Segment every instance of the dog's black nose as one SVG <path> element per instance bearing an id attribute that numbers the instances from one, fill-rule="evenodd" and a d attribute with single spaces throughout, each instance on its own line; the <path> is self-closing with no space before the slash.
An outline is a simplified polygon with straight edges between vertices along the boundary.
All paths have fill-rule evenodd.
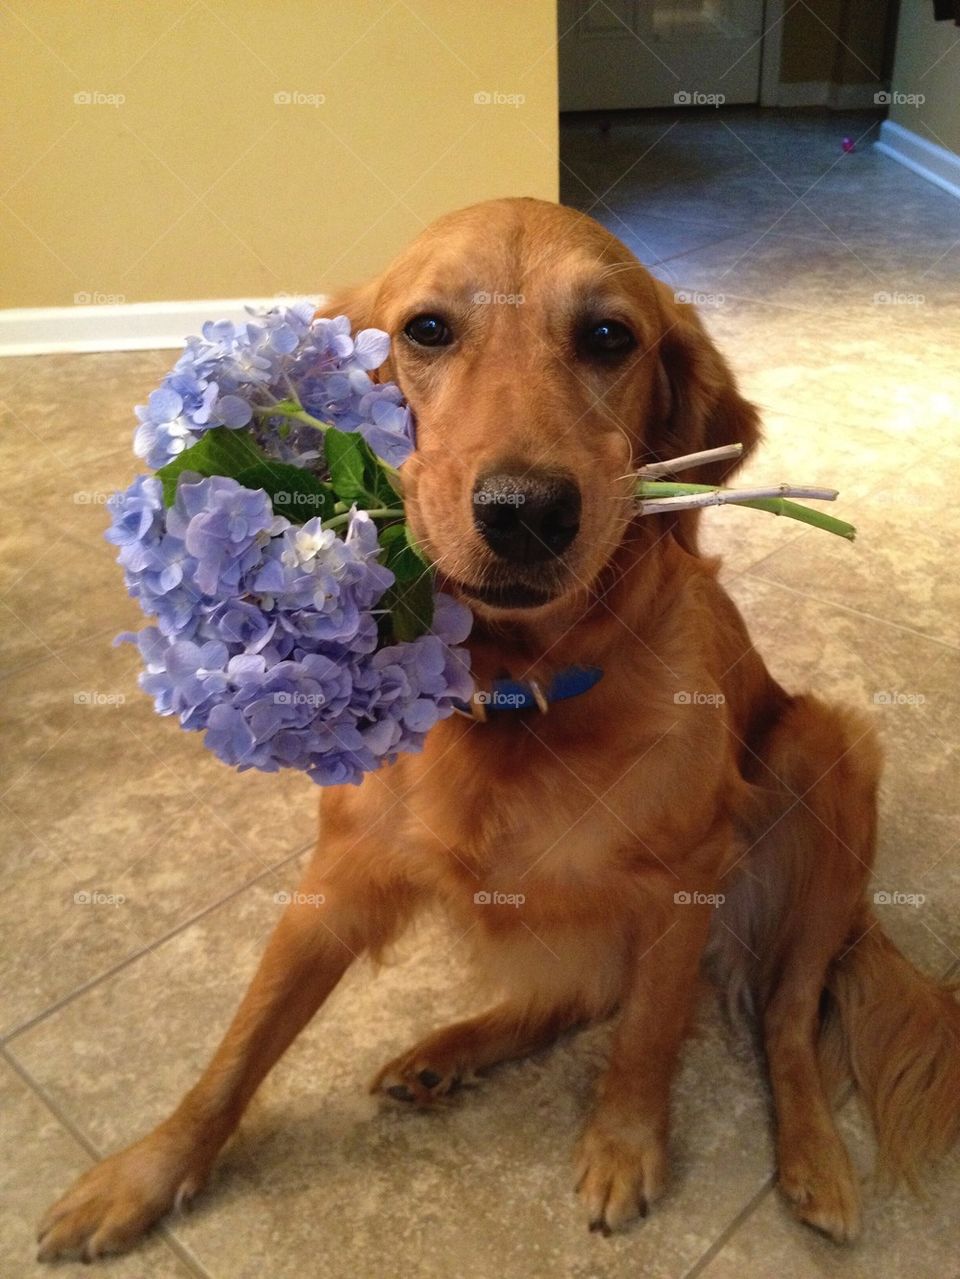
<path id="1" fill-rule="evenodd" d="M 570 477 L 532 470 L 517 472 L 502 471 L 481 476 L 473 488 L 473 507 L 476 526 L 490 548 L 502 559 L 519 564 L 531 564 L 559 556 L 571 545 L 580 528 L 581 498 L 579 487 Z"/>

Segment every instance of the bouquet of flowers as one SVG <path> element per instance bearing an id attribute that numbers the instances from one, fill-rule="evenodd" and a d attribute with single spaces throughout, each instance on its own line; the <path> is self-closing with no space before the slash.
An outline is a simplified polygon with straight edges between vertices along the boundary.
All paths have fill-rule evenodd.
<path id="1" fill-rule="evenodd" d="M 210 322 L 192 339 L 171 372 L 138 411 L 134 449 L 153 469 L 112 500 L 108 539 L 117 546 L 128 589 L 156 624 L 117 638 L 137 643 L 145 668 L 140 681 L 162 715 L 177 715 L 183 728 L 205 732 L 205 742 L 225 763 L 244 769 L 300 768 L 319 784 L 353 783 L 402 751 L 420 750 L 427 731 L 473 693 L 468 658 L 460 645 L 470 631 L 471 613 L 451 598 L 434 592 L 432 571 L 409 538 L 395 470 L 413 448 L 411 416 L 397 387 L 369 377 L 387 358 L 389 335 L 371 328 L 352 335 L 348 318 L 319 319 L 306 302 L 252 315 L 249 323 Z"/>
<path id="2" fill-rule="evenodd" d="M 137 643 L 145 667 L 139 681 L 162 715 L 176 715 L 185 729 L 205 732 L 205 742 L 223 761 L 240 769 L 296 767 L 320 784 L 355 783 L 401 752 L 419 750 L 433 725 L 470 701 L 474 689 L 465 648 L 472 615 L 453 598 L 435 591 L 433 572 L 409 537 L 396 470 L 413 449 L 412 416 L 397 385 L 370 378 L 388 356 L 389 336 L 375 328 L 352 333 L 348 317 L 318 318 L 309 302 L 255 312 L 246 324 L 208 322 L 138 413 L 134 448 L 152 470 L 112 500 L 108 539 L 117 546 L 128 589 L 155 623 L 117 638 Z M 662 479 L 708 461 L 738 456 L 739 444 L 645 466 L 634 475 L 639 515 L 731 502 L 784 514 L 852 538 L 852 527 L 786 499 L 795 496 L 832 500 L 837 492 L 820 488 L 720 489 Z"/>

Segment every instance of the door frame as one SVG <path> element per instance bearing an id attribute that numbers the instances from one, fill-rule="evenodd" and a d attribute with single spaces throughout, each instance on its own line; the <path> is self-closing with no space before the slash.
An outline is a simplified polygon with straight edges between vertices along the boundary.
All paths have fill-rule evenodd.
<path id="1" fill-rule="evenodd" d="M 759 104 L 763 107 L 776 107 L 779 101 L 782 40 L 782 26 L 785 15 L 785 0 L 765 0 L 761 49 L 761 63 Z"/>

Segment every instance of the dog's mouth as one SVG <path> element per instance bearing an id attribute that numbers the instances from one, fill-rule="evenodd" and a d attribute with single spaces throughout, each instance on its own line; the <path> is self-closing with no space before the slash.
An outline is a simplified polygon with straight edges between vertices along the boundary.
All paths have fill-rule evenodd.
<path id="1" fill-rule="evenodd" d="M 506 609 L 531 609 L 541 607 L 556 600 L 561 591 L 543 586 L 534 586 L 522 581 L 506 582 L 491 584 L 472 584 L 451 580 L 449 584 L 469 600 L 481 603 L 491 608 Z"/>

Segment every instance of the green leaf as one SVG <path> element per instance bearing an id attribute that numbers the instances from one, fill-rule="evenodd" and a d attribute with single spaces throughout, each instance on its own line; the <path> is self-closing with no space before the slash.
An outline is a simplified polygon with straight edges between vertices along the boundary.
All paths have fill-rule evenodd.
<path id="1" fill-rule="evenodd" d="M 369 482 L 378 505 L 387 507 L 396 506 L 402 506 L 402 500 L 391 479 L 377 455 L 364 442 L 364 448 L 369 456 L 368 467 Z"/>
<path id="2" fill-rule="evenodd" d="M 409 642 L 429 631 L 433 617 L 433 581 L 428 574 L 408 582 L 398 582 L 386 592 L 381 602 L 389 611 L 392 634 L 396 642 Z"/>
<path id="3" fill-rule="evenodd" d="M 325 457 L 331 483 L 338 497 L 349 503 L 356 502 L 362 507 L 385 507 L 399 504 L 399 498 L 382 464 L 361 435 L 342 431 L 330 426 L 323 435 Z"/>
<path id="4" fill-rule="evenodd" d="M 246 431 L 220 427 L 206 431 L 199 441 L 155 473 L 162 483 L 165 504 L 170 507 L 175 500 L 178 477 L 183 471 L 190 471 L 206 477 L 220 475 L 238 479 L 241 473 L 255 465 L 273 465 Z"/>
<path id="5" fill-rule="evenodd" d="M 364 442 L 359 435 L 340 431 L 330 427 L 323 435 L 326 464 L 330 474 L 330 481 L 339 499 L 350 502 L 370 497 L 365 484 L 365 459 L 362 449 Z"/>
<path id="6" fill-rule="evenodd" d="M 381 605 L 388 610 L 390 631 L 395 642 L 407 642 L 429 631 L 433 619 L 434 577 L 432 569 L 412 544 L 405 524 L 397 523 L 380 530 L 380 542 L 384 552 L 384 564 L 395 574 L 396 582 L 383 596 Z"/>
<path id="7" fill-rule="evenodd" d="M 395 524 L 383 529 L 380 534 L 380 541 L 386 552 L 384 562 L 400 582 L 411 582 L 423 576 L 429 577 L 431 573 L 429 566 L 410 541 L 408 531 L 404 524 Z"/>
<path id="8" fill-rule="evenodd" d="M 299 524 L 317 516 L 324 520 L 333 514 L 335 498 L 332 488 L 309 471 L 269 458 L 246 431 L 219 427 L 206 432 L 198 442 L 156 473 L 163 485 L 164 501 L 168 507 L 174 503 L 179 476 L 185 472 L 208 476 L 220 475 L 235 479 L 246 488 L 264 490 L 270 498 L 275 512 Z"/>
<path id="9" fill-rule="evenodd" d="M 317 516 L 322 520 L 332 517 L 336 499 L 331 487 L 310 472 L 289 464 L 271 460 L 247 468 L 234 478 L 247 488 L 265 490 L 270 497 L 275 513 L 286 517 L 292 522 L 301 524 Z"/>

